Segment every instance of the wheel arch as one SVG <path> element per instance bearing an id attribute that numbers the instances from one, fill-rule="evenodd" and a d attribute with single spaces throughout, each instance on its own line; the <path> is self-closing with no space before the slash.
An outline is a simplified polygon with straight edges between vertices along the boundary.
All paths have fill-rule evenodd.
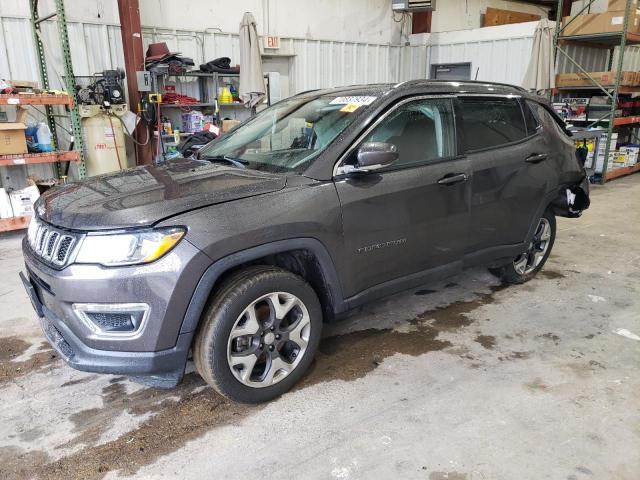
<path id="1" fill-rule="evenodd" d="M 330 320 L 334 314 L 343 312 L 346 308 L 338 276 L 332 259 L 326 248 L 319 240 L 312 238 L 299 238 L 268 243 L 229 255 L 215 262 L 207 268 L 197 285 L 190 301 L 179 334 L 193 333 L 197 330 L 202 314 L 213 289 L 227 275 L 242 267 L 257 264 L 269 264 L 281 267 L 300 275 L 308 281 L 319 296 L 324 315 Z"/>

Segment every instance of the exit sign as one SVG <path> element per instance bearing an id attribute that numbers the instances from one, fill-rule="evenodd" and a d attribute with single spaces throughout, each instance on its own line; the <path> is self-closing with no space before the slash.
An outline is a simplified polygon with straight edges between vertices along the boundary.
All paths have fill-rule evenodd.
<path id="1" fill-rule="evenodd" d="M 271 49 L 279 49 L 280 47 L 280 38 L 277 36 L 265 36 L 264 39 L 264 48 Z"/>

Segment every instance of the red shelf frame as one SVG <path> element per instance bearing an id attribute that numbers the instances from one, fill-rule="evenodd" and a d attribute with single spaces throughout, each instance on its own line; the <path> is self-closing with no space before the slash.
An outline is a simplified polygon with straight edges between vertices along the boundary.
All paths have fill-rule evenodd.
<path id="1" fill-rule="evenodd" d="M 0 219 L 0 232 L 5 232 L 23 229 L 27 229 L 31 218 L 30 216 L 21 216 L 19 217 L 12 217 L 4 219 Z"/>
<path id="2" fill-rule="evenodd" d="M 58 151 L 56 152 L 32 153 L 22 154 L 0 155 L 0 166 L 10 166 L 19 165 L 38 164 L 59 162 L 68 161 L 80 161 L 80 152 L 76 151 Z"/>
<path id="3" fill-rule="evenodd" d="M 606 175 L 606 180 L 608 181 L 617 178 L 635 173 L 640 171 L 640 163 L 633 166 L 625 167 L 607 170 Z"/>
<path id="4" fill-rule="evenodd" d="M 61 94 L 0 94 L 0 105 L 12 105 L 16 106 L 25 105 L 64 105 L 73 106 L 73 98 L 71 95 Z"/>

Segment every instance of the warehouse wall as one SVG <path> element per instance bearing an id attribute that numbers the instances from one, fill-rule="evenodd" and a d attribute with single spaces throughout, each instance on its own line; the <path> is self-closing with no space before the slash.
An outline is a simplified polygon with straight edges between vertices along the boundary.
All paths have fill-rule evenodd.
<path id="1" fill-rule="evenodd" d="M 442 0 L 436 2 L 436 10 L 433 15 L 432 20 L 432 32 L 444 32 L 468 29 L 480 28 L 482 16 L 486 11 L 486 7 L 490 7 L 514 11 L 539 15 L 543 18 L 547 17 L 549 8 L 506 0 Z"/>
<path id="2" fill-rule="evenodd" d="M 535 23 L 412 36 L 412 44 L 348 40 L 348 33 L 325 39 L 281 35 L 283 45 L 276 55 L 264 59 L 264 71 L 279 71 L 282 75 L 282 95 L 287 96 L 308 89 L 359 83 L 394 82 L 427 77 L 430 64 L 443 63 L 471 62 L 473 75 L 478 71 L 478 79 L 520 84 L 529 59 Z M 120 31 L 115 0 L 66 0 L 69 22 L 68 26 L 75 74 L 81 76 L 124 65 Z M 31 29 L 25 0 L 0 0 L 0 78 L 39 80 Z M 197 63 L 224 55 L 238 61 L 238 37 L 234 29 L 230 34 L 214 29 L 171 29 L 156 25 L 143 27 L 143 42 L 166 41 L 171 49 L 192 57 Z M 61 84 L 61 67 L 56 24 L 50 20 L 43 24 L 44 43 L 47 50 L 51 86 L 58 89 Z M 606 56 L 601 49 L 583 49 L 572 53 L 584 59 L 589 70 L 603 70 L 606 65 Z M 11 172 L 22 169 L 22 178 L 31 172 L 44 179 L 52 176 L 51 166 L 11 167 Z M 0 180 L 6 187 L 9 180 L 21 183 L 20 176 L 8 175 L 7 168 L 0 168 Z M 634 47 L 636 54 L 627 61 L 629 66 L 640 66 L 640 48 Z M 51 0 L 41 0 L 41 13 L 51 11 Z M 575 68 L 561 58 L 561 71 L 571 71 Z M 63 149 L 68 145 L 69 135 L 60 135 Z M 156 2 L 161 0 L 141 0 L 141 2 Z"/>
<path id="3" fill-rule="evenodd" d="M 243 0 L 233 3 L 226 0 L 190 0 L 186 2 L 177 2 L 173 0 L 140 0 L 141 18 L 143 24 L 190 30 L 216 29 L 226 32 L 237 32 L 240 20 L 244 11 L 250 11 L 254 14 L 260 32 L 285 37 L 314 38 L 371 43 L 398 43 L 400 39 L 400 24 L 394 21 L 391 14 L 391 0 Z"/>
<path id="4" fill-rule="evenodd" d="M 424 39 L 429 45 L 429 64 L 458 63 L 471 62 L 472 78 L 477 74 L 477 80 L 503 82 L 520 85 L 530 59 L 534 33 L 537 22 L 526 23 L 431 34 Z M 601 71 L 607 68 L 608 52 L 604 49 L 571 45 L 565 47 L 566 51 L 588 71 Z M 561 54 L 558 58 L 558 72 L 574 72 L 579 70 Z M 630 56 L 625 55 L 625 62 L 631 65 L 635 65 Z M 419 41 L 423 36 L 417 36 Z"/>
<path id="5" fill-rule="evenodd" d="M 391 0 L 243 0 L 232 2 L 225 0 L 139 0 L 141 24 L 183 30 L 212 30 L 237 33 L 243 12 L 250 11 L 254 14 L 260 32 L 285 37 L 316 38 L 344 41 L 355 41 L 373 43 L 399 43 L 401 24 L 394 21 L 391 12 Z M 116 0 L 64 0 L 69 21 L 107 23 L 117 24 L 119 20 Z M 0 5 L 0 16 L 28 16 L 28 0 L 1 0 Z M 53 0 L 41 0 L 40 12 L 52 11 Z"/>

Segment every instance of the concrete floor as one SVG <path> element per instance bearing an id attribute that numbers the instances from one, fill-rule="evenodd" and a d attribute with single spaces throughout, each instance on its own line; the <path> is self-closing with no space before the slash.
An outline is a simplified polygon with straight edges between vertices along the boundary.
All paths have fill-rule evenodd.
<path id="1" fill-rule="evenodd" d="M 0 478 L 62 478 L 66 479 L 123 478 L 254 478 L 357 479 L 390 478 L 444 480 L 639 479 L 640 468 L 640 174 L 593 189 L 591 209 L 579 220 L 559 219 L 558 240 L 544 272 L 526 285 L 503 288 L 480 268 L 377 303 L 329 330 L 314 368 L 298 389 L 267 405 L 252 407 L 230 404 L 219 397 L 193 373 L 174 391 L 159 391 L 139 386 L 119 377 L 85 374 L 66 367 L 47 346 L 16 274 L 22 266 L 18 233 L 0 238 L 0 270 L 3 276 L 0 294 Z"/>

